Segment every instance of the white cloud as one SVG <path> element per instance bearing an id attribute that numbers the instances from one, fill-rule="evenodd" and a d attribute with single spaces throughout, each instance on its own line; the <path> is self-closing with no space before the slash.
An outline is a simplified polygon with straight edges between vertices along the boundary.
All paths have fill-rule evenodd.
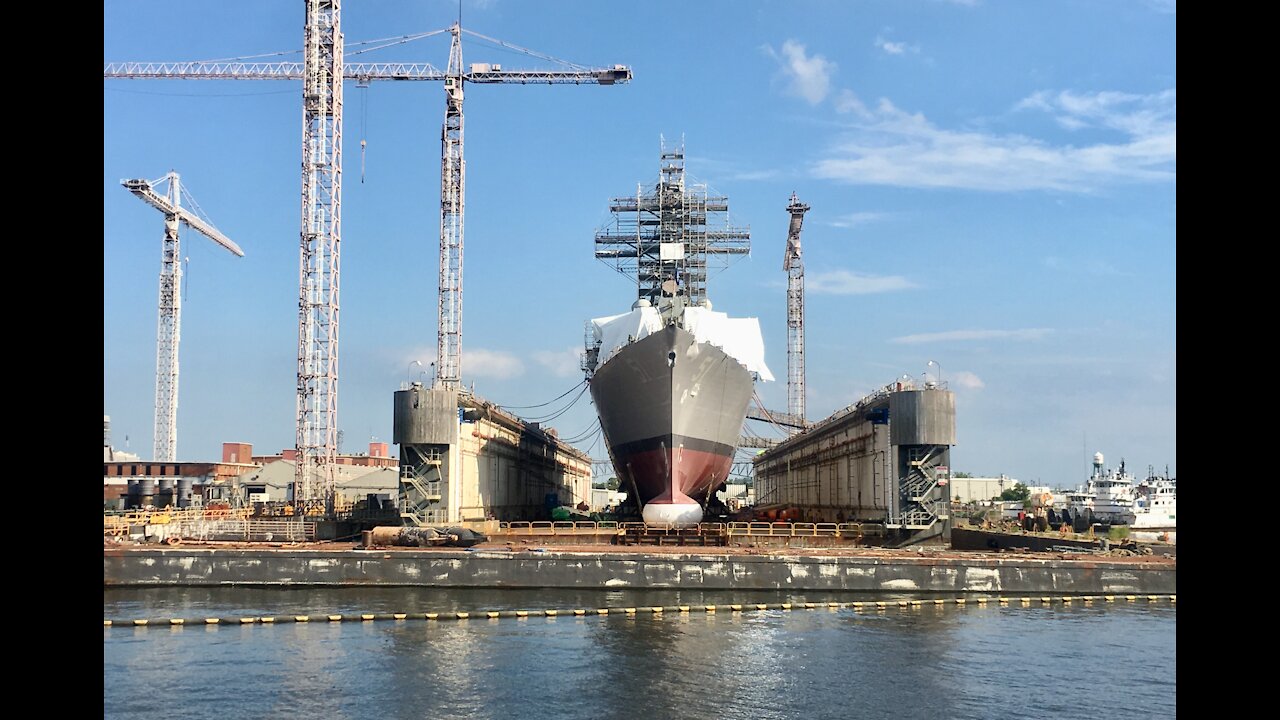
<path id="1" fill-rule="evenodd" d="M 985 387 L 985 383 L 974 373 L 967 371 L 960 371 L 950 375 L 949 381 L 965 389 L 980 389 Z"/>
<path id="2" fill-rule="evenodd" d="M 890 342 L 900 344 L 920 344 L 934 342 L 986 340 L 993 339 L 1022 340 L 1034 340 L 1042 338 L 1051 333 L 1051 329 L 1034 328 L 1030 329 L 1004 330 L 959 330 L 909 335 L 891 339 Z"/>
<path id="3" fill-rule="evenodd" d="M 857 115 L 858 117 L 869 118 L 873 116 L 864 104 L 853 91 L 846 89 L 842 89 L 835 101 L 835 105 L 837 112 Z"/>
<path id="4" fill-rule="evenodd" d="M 823 101 L 829 93 L 831 77 L 837 67 L 836 63 L 829 61 L 819 54 L 808 56 L 804 45 L 793 40 L 788 40 L 783 43 L 780 54 L 767 45 L 764 49 L 769 55 L 780 63 L 782 77 L 787 84 L 786 93 L 801 97 L 812 105 L 816 105 Z"/>
<path id="5" fill-rule="evenodd" d="M 812 170 L 816 176 L 850 183 L 913 187 L 958 188 L 994 191 L 1047 190 L 1089 192 L 1101 185 L 1118 182 L 1167 182 L 1176 180 L 1176 89 L 1145 96 L 1116 93 L 1038 93 L 1020 102 L 1015 109 L 1035 109 L 1054 112 L 1063 127 L 1097 127 L 1119 132 L 1123 137 L 1088 145 L 1055 145 L 1019 134 L 999 135 L 980 131 L 952 130 L 937 127 L 920 113 L 908 113 L 884 98 L 870 111 L 853 94 L 840 93 L 836 108 L 857 116 L 848 133 Z"/>
<path id="6" fill-rule="evenodd" d="M 882 35 L 877 35 L 873 44 L 878 48 L 891 55 L 903 55 L 908 52 L 915 54 L 919 53 L 919 46 L 915 45 L 909 45 L 904 42 L 898 42 L 889 40 Z"/>
<path id="7" fill-rule="evenodd" d="M 864 212 L 852 213 L 840 216 L 835 219 L 828 222 L 828 225 L 839 228 L 851 228 L 860 225 L 876 221 L 882 220 L 889 217 L 889 213 L 875 212 Z"/>
<path id="8" fill-rule="evenodd" d="M 562 350 L 556 351 L 538 351 L 533 353 L 533 360 L 548 370 L 557 377 L 570 377 L 581 372 L 581 363 L 582 348 L 571 346 Z"/>
<path id="9" fill-rule="evenodd" d="M 1149 95 L 1141 95 L 1111 91 L 1088 93 L 1038 91 L 1015 105 L 1015 110 L 1041 110 L 1055 114 L 1055 120 L 1063 127 L 1072 131 L 1087 128 L 1103 128 L 1117 131 L 1135 137 L 1148 137 L 1176 131 L 1176 88 Z"/>
<path id="10" fill-rule="evenodd" d="M 879 293 L 914 288 L 916 284 L 901 276 L 877 276 L 841 270 L 810 273 L 806 280 L 806 290 L 811 293 L 824 294 L 853 295 Z"/>
<path id="11" fill-rule="evenodd" d="M 507 379 L 519 376 L 524 373 L 524 366 L 520 359 L 510 353 L 476 348 L 463 350 L 462 365 L 464 374 L 468 376 L 483 377 L 498 379 Z"/>

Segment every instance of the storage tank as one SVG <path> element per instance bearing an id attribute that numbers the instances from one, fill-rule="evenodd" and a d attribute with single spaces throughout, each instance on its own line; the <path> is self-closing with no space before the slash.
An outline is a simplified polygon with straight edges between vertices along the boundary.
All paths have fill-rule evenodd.
<path id="1" fill-rule="evenodd" d="M 139 478 L 140 492 L 139 507 L 154 506 L 156 503 L 156 496 L 157 492 L 156 481 L 151 478 Z"/>
<path id="2" fill-rule="evenodd" d="M 175 480 L 172 478 L 161 478 L 158 483 L 159 487 L 158 495 L 156 499 L 155 505 L 162 508 L 176 505 L 174 494 L 175 486 Z"/>
<path id="3" fill-rule="evenodd" d="M 192 506 L 192 498 L 193 480 L 189 477 L 179 477 L 176 484 L 177 488 L 177 500 L 176 505 L 181 508 L 186 508 Z"/>
<path id="4" fill-rule="evenodd" d="M 127 491 L 125 509 L 134 509 L 139 508 L 142 504 L 142 480 L 139 478 L 129 478 L 127 481 Z"/>

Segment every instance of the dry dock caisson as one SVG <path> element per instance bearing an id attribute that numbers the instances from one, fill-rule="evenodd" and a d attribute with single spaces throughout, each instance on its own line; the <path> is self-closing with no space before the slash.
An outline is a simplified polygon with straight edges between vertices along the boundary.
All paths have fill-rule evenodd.
<path id="1" fill-rule="evenodd" d="M 706 548 L 691 552 L 687 548 L 569 547 L 555 550 L 480 546 L 466 551 L 442 549 L 352 549 L 350 545 L 318 544 L 298 548 L 206 547 L 150 548 L 104 548 L 104 586 L 398 586 L 525 588 L 667 588 L 717 590 L 867 591 L 873 592 L 1115 594 L 1176 593 L 1176 559 L 1164 557 L 1107 557 L 1033 553 L 1009 554 L 869 549 L 819 549 L 766 551 L 741 548 Z"/>

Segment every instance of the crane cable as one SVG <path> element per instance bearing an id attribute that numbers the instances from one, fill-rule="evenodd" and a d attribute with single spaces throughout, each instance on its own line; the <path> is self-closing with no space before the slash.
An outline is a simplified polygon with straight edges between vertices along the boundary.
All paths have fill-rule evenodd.
<path id="1" fill-rule="evenodd" d="M 497 405 L 504 410 L 529 409 L 543 407 L 557 401 L 571 393 L 582 385 L 586 383 L 586 379 L 583 380 L 552 400 L 535 405 L 523 406 Z"/>

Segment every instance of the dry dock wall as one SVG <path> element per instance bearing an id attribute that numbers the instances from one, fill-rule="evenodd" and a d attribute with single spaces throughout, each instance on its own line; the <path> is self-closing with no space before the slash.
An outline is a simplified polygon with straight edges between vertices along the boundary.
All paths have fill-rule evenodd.
<path id="1" fill-rule="evenodd" d="M 491 587 L 536 588 L 646 588 L 977 593 L 1176 594 L 1176 565 L 1166 562 L 1124 562 L 980 556 L 969 558 L 915 558 L 721 555 L 691 552 L 676 554 L 467 551 L 372 550 L 144 549 L 104 551 L 104 586 L 204 586 L 231 585 Z"/>

